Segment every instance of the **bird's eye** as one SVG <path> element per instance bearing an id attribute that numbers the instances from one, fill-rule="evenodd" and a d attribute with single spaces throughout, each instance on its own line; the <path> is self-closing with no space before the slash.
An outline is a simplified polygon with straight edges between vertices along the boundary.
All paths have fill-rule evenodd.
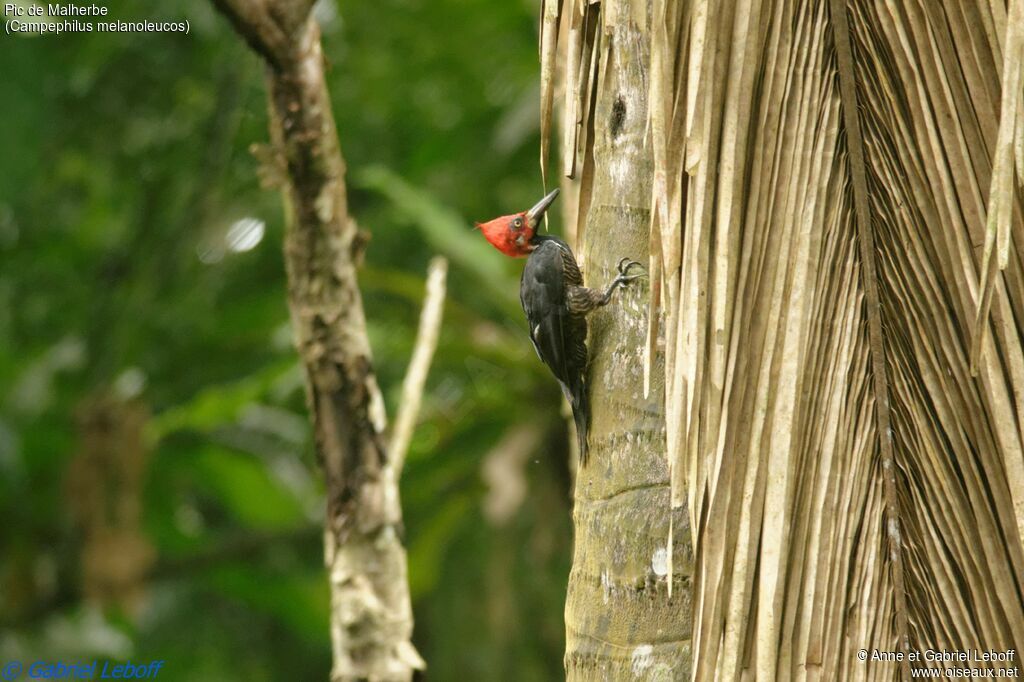
<path id="1" fill-rule="evenodd" d="M 523 221 L 521 217 L 516 217 L 512 222 L 513 229 L 521 229 L 523 225 Z"/>

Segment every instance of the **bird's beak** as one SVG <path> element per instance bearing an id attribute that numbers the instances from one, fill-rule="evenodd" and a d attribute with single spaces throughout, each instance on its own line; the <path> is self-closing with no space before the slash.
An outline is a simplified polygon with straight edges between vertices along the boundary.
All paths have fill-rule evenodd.
<path id="1" fill-rule="evenodd" d="M 560 192 L 559 188 L 555 188 L 531 208 L 526 214 L 531 226 L 535 226 L 543 216 Z"/>

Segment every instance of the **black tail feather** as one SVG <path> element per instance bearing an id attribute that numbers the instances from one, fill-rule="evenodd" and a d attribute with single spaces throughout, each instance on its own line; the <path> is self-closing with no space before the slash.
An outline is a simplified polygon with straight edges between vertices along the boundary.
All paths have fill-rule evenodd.
<path id="1" fill-rule="evenodd" d="M 585 385 L 580 381 L 572 390 L 571 404 L 577 435 L 579 458 L 580 466 L 586 466 L 588 459 L 589 406 Z"/>

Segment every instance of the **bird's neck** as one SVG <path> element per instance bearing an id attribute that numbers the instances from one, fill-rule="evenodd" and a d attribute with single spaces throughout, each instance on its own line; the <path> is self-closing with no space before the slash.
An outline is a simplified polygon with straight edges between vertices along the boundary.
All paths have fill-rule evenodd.
<path id="1" fill-rule="evenodd" d="M 545 235 L 537 233 L 533 237 L 530 242 L 535 248 L 545 242 L 553 242 L 565 248 L 569 248 L 568 244 L 562 239 L 553 235 Z"/>

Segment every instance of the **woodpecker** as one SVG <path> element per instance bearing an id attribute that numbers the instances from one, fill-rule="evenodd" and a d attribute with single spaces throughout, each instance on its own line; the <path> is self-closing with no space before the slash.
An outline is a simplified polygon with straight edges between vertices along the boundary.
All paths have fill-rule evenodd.
<path id="1" fill-rule="evenodd" d="M 554 189 L 527 211 L 504 216 L 476 225 L 490 244 L 509 257 L 527 257 L 520 284 L 520 299 L 528 322 L 531 341 L 540 359 L 553 373 L 572 409 L 577 432 L 580 462 L 586 465 L 588 450 L 587 444 L 589 409 L 585 380 L 587 360 L 587 315 L 610 302 L 614 292 L 643 274 L 630 274 L 630 269 L 641 264 L 626 258 L 620 260 L 617 269 L 618 275 L 604 291 L 585 287 L 579 266 L 568 244 L 558 237 L 539 234 L 537 229 L 542 218 L 560 191 Z"/>

